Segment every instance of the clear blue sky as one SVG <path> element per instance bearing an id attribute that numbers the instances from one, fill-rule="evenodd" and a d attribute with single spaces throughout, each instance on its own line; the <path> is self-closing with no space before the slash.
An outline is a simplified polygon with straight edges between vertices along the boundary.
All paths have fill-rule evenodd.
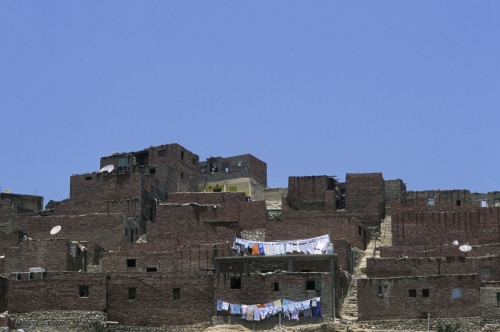
<path id="1" fill-rule="evenodd" d="M 250 153 L 268 163 L 268 185 L 286 187 L 288 176 L 311 175 L 337 175 L 343 182 L 346 173 L 382 172 L 385 179 L 403 178 L 410 190 L 443 189 L 467 189 L 480 192 L 500 190 L 500 1 L 77 1 L 23 1 L 5 0 L 0 2 L 0 112 L 1 138 L 0 187 L 18 193 L 43 195 L 46 201 L 68 198 L 70 175 L 99 170 L 99 157 L 118 151 L 133 151 L 160 144 L 177 142 L 204 159 L 210 156 L 228 156 Z"/>

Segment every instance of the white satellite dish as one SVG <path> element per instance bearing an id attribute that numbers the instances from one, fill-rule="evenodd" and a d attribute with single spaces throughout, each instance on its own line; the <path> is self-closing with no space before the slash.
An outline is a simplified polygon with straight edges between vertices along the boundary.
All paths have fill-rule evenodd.
<path id="1" fill-rule="evenodd" d="M 53 227 L 50 232 L 51 235 L 55 235 L 56 234 L 61 230 L 61 226 L 58 225 L 58 226 Z"/>
<path id="2" fill-rule="evenodd" d="M 108 165 L 107 165 L 102 168 L 101 168 L 100 172 L 106 172 L 110 173 L 114 168 L 114 165 L 110 165 L 112 164 Z"/>
<path id="3" fill-rule="evenodd" d="M 459 250 L 463 252 L 467 252 L 471 250 L 473 248 L 470 245 L 466 244 L 465 245 L 461 245 L 459 248 Z"/>
<path id="4" fill-rule="evenodd" d="M 452 242 L 452 245 L 457 246 L 459 245 L 458 241 L 456 240 Z"/>

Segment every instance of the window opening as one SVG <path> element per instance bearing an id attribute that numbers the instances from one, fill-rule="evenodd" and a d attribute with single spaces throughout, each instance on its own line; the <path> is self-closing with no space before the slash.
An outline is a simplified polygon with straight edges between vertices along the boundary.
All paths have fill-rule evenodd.
<path id="1" fill-rule="evenodd" d="M 383 297 L 388 295 L 389 291 L 389 287 L 386 283 L 386 285 L 377 285 L 377 296 Z"/>
<path id="2" fill-rule="evenodd" d="M 422 297 L 429 297 L 429 289 L 422 289 Z"/>
<path id="3" fill-rule="evenodd" d="M 155 174 L 155 168 L 150 168 L 150 174 Z"/>
<path id="4" fill-rule="evenodd" d="M 131 258 L 126 260 L 127 262 L 127 267 L 136 267 L 136 260 L 135 258 Z"/>
<path id="5" fill-rule="evenodd" d="M 22 274 L 21 273 L 17 273 L 16 276 L 16 280 L 21 280 L 22 278 Z"/>
<path id="6" fill-rule="evenodd" d="M 47 272 L 42 272 L 41 278 L 44 279 L 48 278 L 47 277 Z"/>
<path id="7" fill-rule="evenodd" d="M 180 300 L 180 288 L 173 288 L 173 300 Z"/>
<path id="8" fill-rule="evenodd" d="M 184 159 L 184 151 L 181 151 L 181 159 Z"/>
<path id="9" fill-rule="evenodd" d="M 494 206 L 496 207 L 500 207 L 500 198 L 495 198 L 494 201 Z"/>
<path id="10" fill-rule="evenodd" d="M 358 234 L 361 235 L 362 233 L 362 227 L 360 226 L 358 226 Z"/>
<path id="11" fill-rule="evenodd" d="M 158 267 L 154 266 L 156 267 L 146 267 L 146 272 L 158 272 Z"/>
<path id="12" fill-rule="evenodd" d="M 311 272 L 311 269 L 309 268 L 308 268 L 301 269 L 301 272 Z"/>
<path id="13" fill-rule="evenodd" d="M 430 206 L 435 206 L 435 202 L 434 198 L 428 198 L 427 201 L 427 205 Z"/>
<path id="14" fill-rule="evenodd" d="M 278 292 L 279 290 L 279 283 L 277 282 L 272 282 L 271 288 L 273 292 Z"/>
<path id="15" fill-rule="evenodd" d="M 452 298 L 462 298 L 462 290 L 461 288 L 455 287 L 456 288 L 452 288 Z"/>
<path id="16" fill-rule="evenodd" d="M 85 177 L 86 180 L 91 180 L 92 179 L 92 175 L 90 174 L 86 174 Z"/>
<path id="17" fill-rule="evenodd" d="M 409 292 L 409 297 L 416 297 L 417 294 L 416 289 L 410 289 Z"/>
<path id="18" fill-rule="evenodd" d="M 34 279 L 34 272 L 30 272 L 28 275 L 28 279 L 30 280 Z"/>
<path id="19" fill-rule="evenodd" d="M 487 206 L 488 208 L 488 204 L 487 200 L 481 200 L 480 203 L 480 207 L 486 208 Z"/>
<path id="20" fill-rule="evenodd" d="M 271 273 L 275 271 L 274 269 L 262 269 L 261 268 L 260 273 L 268 273 L 272 272 Z"/>
<path id="21" fill-rule="evenodd" d="M 461 206 L 461 200 L 457 200 L 456 203 L 457 206 Z"/>
<path id="22" fill-rule="evenodd" d="M 185 173 L 181 172 L 181 179 L 184 179 L 184 174 Z"/>
<path id="23" fill-rule="evenodd" d="M 131 299 L 136 299 L 136 288 L 129 288 L 128 291 L 128 298 Z"/>
<path id="24" fill-rule="evenodd" d="M 307 280 L 306 283 L 306 290 L 314 290 L 318 291 L 321 290 L 321 286 L 320 281 L 311 280 Z"/>
<path id="25" fill-rule="evenodd" d="M 239 277 L 231 277 L 230 280 L 230 288 L 233 289 L 241 289 L 241 278 Z"/>
<path id="26" fill-rule="evenodd" d="M 83 286 L 79 286 L 79 297 L 89 297 L 89 286 L 85 285 L 81 285 Z"/>
<path id="27" fill-rule="evenodd" d="M 229 172 L 229 168 L 227 165 L 225 168 L 225 172 Z"/>
<path id="28" fill-rule="evenodd" d="M 500 292 L 497 292 L 497 304 L 500 304 Z"/>
<path id="29" fill-rule="evenodd" d="M 480 273 L 481 277 L 490 277 L 490 273 L 491 269 L 490 266 L 484 266 L 480 268 Z"/>

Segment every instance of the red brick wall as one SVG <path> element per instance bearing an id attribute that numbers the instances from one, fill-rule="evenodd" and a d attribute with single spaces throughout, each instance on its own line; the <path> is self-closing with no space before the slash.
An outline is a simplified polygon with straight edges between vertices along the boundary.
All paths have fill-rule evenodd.
<path id="1" fill-rule="evenodd" d="M 491 256 L 500 255 L 500 244 L 473 245 L 471 251 L 467 252 L 467 254 L 459 250 L 459 246 L 454 246 L 450 243 L 446 246 L 442 245 L 414 246 L 395 245 L 388 247 L 379 247 L 380 253 L 380 257 L 399 257 L 404 254 L 408 257 L 465 257 L 472 257 Z"/>
<path id="2" fill-rule="evenodd" d="M 326 176 L 301 176 L 299 177 L 289 177 L 288 184 L 288 202 L 289 206 L 295 209 L 307 211 L 308 210 L 314 211 L 315 210 L 325 210 L 325 195 L 327 191 L 329 178 Z"/>
<path id="3" fill-rule="evenodd" d="M 457 200 L 460 200 L 460 206 L 472 206 L 472 203 L 469 190 L 428 190 L 426 191 L 408 191 L 403 195 L 402 204 L 408 207 L 424 207 L 428 206 L 428 199 L 433 197 L 435 206 L 457 206 Z"/>
<path id="4" fill-rule="evenodd" d="M 393 243 L 397 245 L 423 245 L 425 240 L 427 245 L 442 245 L 446 243 L 451 244 L 455 239 L 460 243 L 468 243 L 472 245 L 479 244 L 500 243 L 500 208 L 476 208 L 462 209 L 464 208 L 451 211 L 439 211 L 405 212 L 394 212 L 391 214 Z"/>
<path id="5" fill-rule="evenodd" d="M 5 254 L 5 248 L 12 247 L 17 247 L 19 243 L 19 235 L 16 233 L 6 233 L 0 232 L 0 256 L 1 256 Z"/>
<path id="6" fill-rule="evenodd" d="M 150 326 L 169 326 L 186 325 L 209 321 L 214 312 L 212 296 L 213 286 L 212 275 L 186 274 L 167 275 L 158 273 L 151 273 L 146 276 L 142 273 L 129 273 L 125 274 L 111 273 L 108 278 L 108 306 L 107 311 L 109 320 L 116 321 L 121 325 Z M 180 300 L 173 300 L 173 288 L 180 288 Z M 136 288 L 136 299 L 129 299 L 129 288 Z"/>
<path id="7" fill-rule="evenodd" d="M 437 258 L 433 257 L 425 258 L 424 257 L 403 259 L 395 258 L 367 258 L 367 276 L 370 278 L 382 278 L 406 276 L 423 276 L 453 274 L 480 274 L 481 267 L 490 267 L 490 273 L 489 277 L 479 275 L 480 279 L 484 281 L 500 280 L 500 261 L 499 256 L 492 256 L 488 257 L 455 257 Z"/>
<path id="8" fill-rule="evenodd" d="M 479 290 L 482 282 L 477 275 L 452 275 L 448 276 L 406 277 L 399 278 L 377 279 L 359 279 L 357 287 L 358 305 L 358 317 L 359 321 L 372 320 L 417 319 L 427 318 L 428 313 L 435 318 L 475 317 L 480 315 L 479 308 Z M 377 285 L 387 284 L 389 288 L 389 294 L 383 297 L 377 296 Z M 463 298 L 452 299 L 452 290 L 455 286 L 462 289 Z M 422 297 L 422 289 L 429 289 L 429 297 Z M 409 297 L 409 292 L 412 289 L 416 290 L 416 297 Z"/>
<path id="9" fill-rule="evenodd" d="M 20 313 L 38 311 L 63 310 L 77 310 L 104 311 L 106 307 L 106 277 L 102 274 L 90 274 L 74 272 L 47 272 L 47 279 L 41 279 L 41 273 L 34 273 L 35 279 L 29 280 L 28 273 L 22 273 L 22 280 L 18 281 L 15 274 L 9 274 L 9 280 L 8 291 L 9 313 Z M 79 287 L 84 285 L 89 286 L 89 297 L 79 297 Z"/>
<path id="10" fill-rule="evenodd" d="M 379 213 L 379 219 L 383 218 L 385 209 L 385 182 L 381 173 L 365 173 L 361 174 L 351 173 L 347 173 L 346 176 L 345 188 L 346 192 L 346 211 L 352 212 L 372 206 L 372 213 Z"/>

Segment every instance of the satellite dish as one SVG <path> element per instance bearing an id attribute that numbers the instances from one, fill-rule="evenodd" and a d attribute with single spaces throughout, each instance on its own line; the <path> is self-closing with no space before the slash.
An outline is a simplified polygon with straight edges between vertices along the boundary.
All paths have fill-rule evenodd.
<path id="1" fill-rule="evenodd" d="M 470 245 L 466 244 L 461 246 L 460 245 L 459 250 L 463 252 L 467 252 L 471 250 L 473 248 Z"/>
<path id="2" fill-rule="evenodd" d="M 112 165 L 108 165 L 104 166 L 103 168 L 101 168 L 100 172 L 106 172 L 110 173 L 114 168 L 114 166 Z"/>
<path id="3" fill-rule="evenodd" d="M 452 245 L 457 246 L 459 245 L 458 241 L 456 240 L 452 242 Z"/>
<path id="4" fill-rule="evenodd" d="M 61 226 L 58 225 L 58 226 L 53 227 L 50 232 L 51 235 L 55 235 L 56 234 L 61 230 Z"/>
<path id="5" fill-rule="evenodd" d="M 1 255 L 3 256 L 0 256 L 0 260 L 1 259 L 5 258 L 5 255 Z"/>

